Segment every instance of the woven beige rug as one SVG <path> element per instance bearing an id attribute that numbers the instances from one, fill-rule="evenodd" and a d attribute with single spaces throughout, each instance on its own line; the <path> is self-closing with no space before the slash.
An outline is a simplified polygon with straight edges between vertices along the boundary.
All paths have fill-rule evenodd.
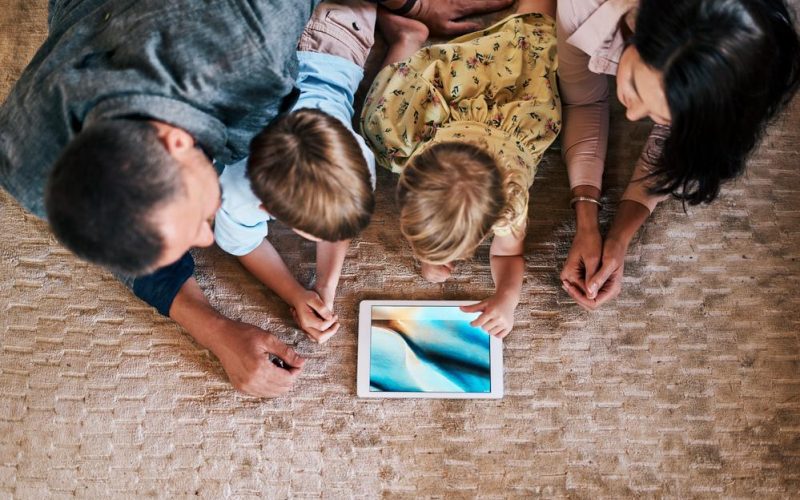
<path id="1" fill-rule="evenodd" d="M 624 291 L 616 301 L 595 314 L 583 312 L 561 291 L 558 275 L 573 231 L 565 169 L 556 152 L 548 154 L 533 188 L 524 295 L 513 334 L 505 341 L 506 395 L 502 401 L 362 401 L 355 397 L 357 303 L 366 298 L 481 298 L 492 290 L 486 247 L 445 286 L 423 283 L 397 229 L 390 174 L 379 175 L 378 209 L 371 227 L 354 243 L 344 269 L 338 308 L 344 327 L 326 346 L 312 345 L 293 326 L 287 308 L 217 248 L 197 252 L 199 280 L 214 304 L 227 314 L 273 331 L 310 359 L 295 391 L 277 400 L 257 400 L 232 391 L 218 362 L 179 328 L 133 297 L 107 273 L 77 260 L 57 245 L 44 224 L 27 214 L 5 193 L 0 198 L 0 497 L 39 499 L 47 497 L 123 498 L 162 497 L 244 498 L 509 497 L 719 497 L 796 498 L 800 493 L 800 175 L 800 100 L 772 129 L 743 179 L 729 186 L 714 206 L 684 210 L 675 201 L 662 205 L 637 238 L 628 255 Z M 0 95 L 4 97 L 45 36 L 46 1 L 0 0 Z M 609 200 L 618 199 L 647 132 L 646 125 L 629 123 L 615 107 L 606 180 Z M 280 228 L 270 233 L 292 268 L 306 280 L 313 271 L 313 246 Z"/>

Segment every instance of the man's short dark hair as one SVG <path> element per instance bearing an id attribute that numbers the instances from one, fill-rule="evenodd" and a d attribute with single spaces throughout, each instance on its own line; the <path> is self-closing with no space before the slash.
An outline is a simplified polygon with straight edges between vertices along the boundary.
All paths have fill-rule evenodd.
<path id="1" fill-rule="evenodd" d="M 61 154 L 50 176 L 46 191 L 46 207 L 49 224 L 59 241 L 81 258 L 129 275 L 142 275 L 152 270 L 164 247 L 162 236 L 152 217 L 154 210 L 170 200 L 181 190 L 181 181 L 175 161 L 160 142 L 155 126 L 144 120 L 121 119 L 97 122 L 87 127 L 78 134 Z"/>

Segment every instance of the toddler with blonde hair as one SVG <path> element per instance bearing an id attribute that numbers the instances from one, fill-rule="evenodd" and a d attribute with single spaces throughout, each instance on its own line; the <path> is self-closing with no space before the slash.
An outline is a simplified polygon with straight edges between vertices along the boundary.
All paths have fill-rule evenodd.
<path id="1" fill-rule="evenodd" d="M 428 37 L 427 29 L 420 23 L 379 10 L 378 20 L 389 46 L 384 67 L 371 87 L 361 119 L 361 130 L 380 164 L 399 174 L 398 192 L 401 231 L 422 264 L 422 276 L 435 283 L 449 278 L 456 260 L 469 258 L 484 239 L 494 234 L 490 250 L 491 268 L 496 289 L 494 295 L 463 310 L 482 313 L 472 324 L 502 339 L 511 331 L 520 294 L 524 267 L 523 253 L 528 207 L 528 193 L 543 153 L 560 131 L 561 110 L 556 85 L 555 1 L 549 0 L 519 0 L 516 13 L 486 29 L 460 37 L 443 44 L 420 48 Z"/>

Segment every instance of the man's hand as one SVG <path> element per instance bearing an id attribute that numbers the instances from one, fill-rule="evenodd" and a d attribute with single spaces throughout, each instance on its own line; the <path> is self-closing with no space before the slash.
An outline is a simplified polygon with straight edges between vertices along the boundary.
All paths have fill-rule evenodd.
<path id="1" fill-rule="evenodd" d="M 293 317 L 297 323 L 308 335 L 313 340 L 318 343 L 324 343 L 338 331 L 339 327 L 338 316 L 334 315 L 331 311 L 325 304 L 320 296 L 317 292 L 309 290 L 304 290 L 291 301 Z"/>
<path id="2" fill-rule="evenodd" d="M 407 16 L 422 22 L 429 28 L 431 33 L 437 35 L 455 35 L 480 30 L 484 25 L 475 22 L 462 20 L 465 16 L 479 15 L 494 12 L 511 6 L 515 0 L 418 0 L 418 4 Z"/>
<path id="3" fill-rule="evenodd" d="M 210 350 L 219 358 L 231 382 L 236 389 L 258 397 L 275 397 L 290 390 L 305 361 L 291 349 L 274 336 L 252 325 L 226 318 L 213 308 L 203 294 L 196 280 L 192 277 L 185 282 L 174 299 L 170 309 L 170 317 L 183 326 L 196 341 Z M 270 354 L 279 357 L 287 368 L 279 368 L 270 361 Z"/>
<path id="4" fill-rule="evenodd" d="M 595 226 L 587 229 L 578 229 L 573 240 L 572 246 L 565 262 L 560 276 L 564 290 L 580 305 L 589 310 L 594 310 L 597 306 L 595 301 L 596 292 L 590 293 L 588 289 L 588 279 L 595 275 L 599 266 L 603 247 L 603 242 L 598 228 Z"/>
<path id="5" fill-rule="evenodd" d="M 462 311 L 470 313 L 475 312 L 481 312 L 480 316 L 470 323 L 473 326 L 480 327 L 488 333 L 501 339 L 505 338 L 512 330 L 514 323 L 514 311 L 517 305 L 517 301 L 503 296 L 494 295 L 477 304 L 461 307 Z"/>
<path id="6" fill-rule="evenodd" d="M 234 387 L 238 390 L 257 397 L 275 397 L 289 391 L 301 370 L 305 360 L 274 336 L 255 326 L 234 320 L 224 319 L 216 332 L 219 338 L 214 350 Z M 282 359 L 286 368 L 280 368 L 270 361 L 270 353 Z"/>

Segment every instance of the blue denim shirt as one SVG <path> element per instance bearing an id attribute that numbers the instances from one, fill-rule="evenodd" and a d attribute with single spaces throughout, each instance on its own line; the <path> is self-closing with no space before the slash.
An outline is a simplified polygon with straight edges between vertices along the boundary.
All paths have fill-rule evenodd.
<path id="1" fill-rule="evenodd" d="M 250 139 L 279 113 L 285 97 L 291 94 L 297 74 L 296 43 L 318 0 L 51 0 L 49 16 L 49 35 L 0 108 L 0 184 L 33 214 L 44 218 L 44 189 L 50 170 L 65 144 L 86 124 L 96 120 L 130 116 L 161 120 L 189 131 L 210 157 L 222 163 L 232 163 L 246 156 Z M 181 261 L 150 276 L 134 280 L 122 278 L 138 295 L 166 315 L 174 297 L 193 271 L 193 263 L 188 253 Z"/>

